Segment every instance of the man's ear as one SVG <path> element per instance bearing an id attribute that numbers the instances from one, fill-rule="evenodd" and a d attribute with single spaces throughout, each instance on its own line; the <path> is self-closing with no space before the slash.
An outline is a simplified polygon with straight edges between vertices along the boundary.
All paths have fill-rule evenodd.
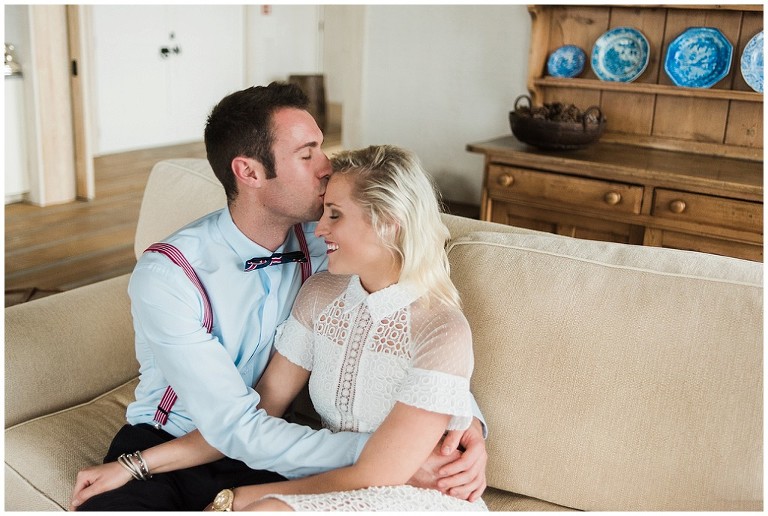
<path id="1" fill-rule="evenodd" d="M 263 167 L 260 162 L 254 159 L 242 156 L 238 156 L 232 160 L 231 167 L 237 181 L 247 186 L 254 188 L 259 188 L 266 175 Z"/>

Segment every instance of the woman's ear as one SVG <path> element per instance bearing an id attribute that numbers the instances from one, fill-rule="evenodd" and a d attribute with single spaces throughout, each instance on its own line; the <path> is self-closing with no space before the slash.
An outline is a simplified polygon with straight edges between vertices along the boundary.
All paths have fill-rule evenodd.
<path id="1" fill-rule="evenodd" d="M 265 177 L 265 173 L 260 162 L 254 159 L 241 156 L 233 158 L 231 165 L 232 170 L 238 183 L 254 188 L 259 188 Z"/>

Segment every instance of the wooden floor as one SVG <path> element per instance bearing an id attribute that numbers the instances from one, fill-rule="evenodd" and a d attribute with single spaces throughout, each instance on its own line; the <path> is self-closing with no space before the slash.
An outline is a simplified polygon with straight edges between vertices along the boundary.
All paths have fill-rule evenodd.
<path id="1" fill-rule="evenodd" d="M 69 290 L 83 285 L 129 273 L 135 265 L 133 243 L 143 191 L 151 168 L 157 161 L 168 158 L 205 157 L 203 143 L 196 143 L 103 156 L 95 159 L 95 200 L 86 202 L 82 201 L 47 207 L 38 207 L 22 203 L 5 205 L 5 275 L 6 305 L 12 304 L 9 299 L 23 298 L 32 287 L 41 290 Z M 446 202 L 447 210 L 454 214 L 477 218 L 480 209 L 476 206 Z"/>
<path id="2" fill-rule="evenodd" d="M 202 142 L 104 156 L 94 159 L 95 179 L 95 199 L 45 207 L 38 207 L 22 203 L 5 205 L 5 291 L 34 287 L 45 290 L 68 290 L 84 285 L 130 272 L 135 264 L 133 242 L 143 191 L 151 168 L 157 161 L 168 158 L 206 157 Z"/>

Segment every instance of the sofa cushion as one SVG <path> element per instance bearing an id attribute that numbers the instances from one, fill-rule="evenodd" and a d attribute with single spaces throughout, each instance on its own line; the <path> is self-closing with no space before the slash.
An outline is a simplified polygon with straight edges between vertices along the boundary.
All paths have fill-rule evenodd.
<path id="1" fill-rule="evenodd" d="M 488 485 L 570 507 L 588 510 L 723 510 L 762 509 L 762 264 L 706 254 L 581 240 L 553 235 L 474 232 L 454 240 L 447 248 L 453 279 L 460 292 L 473 333 L 476 363 L 471 387 L 488 422 Z"/>
<path id="2" fill-rule="evenodd" d="M 135 254 L 138 258 L 148 246 L 163 239 L 178 229 L 206 214 L 226 206 L 226 198 L 222 185 L 215 176 L 207 160 L 197 158 L 162 160 L 154 166 L 147 183 L 138 221 L 134 245 Z"/>
<path id="3" fill-rule="evenodd" d="M 136 376 L 139 367 L 135 357 L 133 328 L 127 291 L 129 275 L 127 274 L 5 309 L 5 400 L 5 427 L 11 426 L 26 420 L 88 401 Z"/>
<path id="4" fill-rule="evenodd" d="M 491 511 L 496 512 L 517 512 L 521 511 L 534 512 L 575 511 L 575 510 L 538 499 L 512 493 L 498 489 L 488 487 L 482 495 L 483 500 Z"/>
<path id="5" fill-rule="evenodd" d="M 32 420 L 7 429 L 5 435 L 6 448 L 5 463 L 6 495 L 6 507 L 22 508 L 26 510 L 46 511 L 67 510 L 77 471 L 87 466 L 101 463 L 113 436 L 125 422 L 125 408 L 134 398 L 133 393 L 139 380 L 135 379 L 86 404 Z M 488 506 L 495 511 L 560 511 L 569 509 L 547 502 L 490 488 L 482 495 Z M 46 443 L 42 450 L 39 443 Z"/>
<path id="6" fill-rule="evenodd" d="M 546 235 L 547 233 L 532 230 L 493 222 L 474 219 L 443 213 L 441 216 L 443 222 L 449 230 L 451 239 L 455 239 L 473 232 L 483 231 L 486 232 L 511 233 L 533 234 Z"/>
<path id="7" fill-rule="evenodd" d="M 112 438 L 125 423 L 126 406 L 133 400 L 138 379 L 134 379 L 85 404 L 27 421 L 6 429 L 5 434 L 6 507 L 15 507 L 27 510 L 49 510 L 64 509 L 68 507 L 77 472 L 82 468 L 102 462 Z M 48 380 L 55 383 L 54 377 Z"/>

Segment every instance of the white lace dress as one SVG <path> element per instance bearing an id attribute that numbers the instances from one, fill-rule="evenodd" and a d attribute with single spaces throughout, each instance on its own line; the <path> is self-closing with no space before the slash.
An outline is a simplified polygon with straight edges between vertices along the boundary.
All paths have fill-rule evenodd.
<path id="1" fill-rule="evenodd" d="M 295 303 L 291 316 L 278 330 L 275 342 L 277 351 L 294 363 L 310 371 L 309 389 L 313 404 L 325 427 L 333 431 L 373 432 L 383 421 L 397 402 L 452 416 L 447 429 L 466 429 L 472 420 L 469 384 L 473 363 L 470 328 L 461 311 L 433 302 L 428 309 L 409 289 L 396 284 L 370 295 L 363 289 L 357 276 L 338 276 L 322 273 L 311 277 Z M 403 486 L 393 486 L 311 495 L 270 495 L 301 511 L 453 511 L 488 510 L 481 499 L 472 504 L 432 490 Z"/>

